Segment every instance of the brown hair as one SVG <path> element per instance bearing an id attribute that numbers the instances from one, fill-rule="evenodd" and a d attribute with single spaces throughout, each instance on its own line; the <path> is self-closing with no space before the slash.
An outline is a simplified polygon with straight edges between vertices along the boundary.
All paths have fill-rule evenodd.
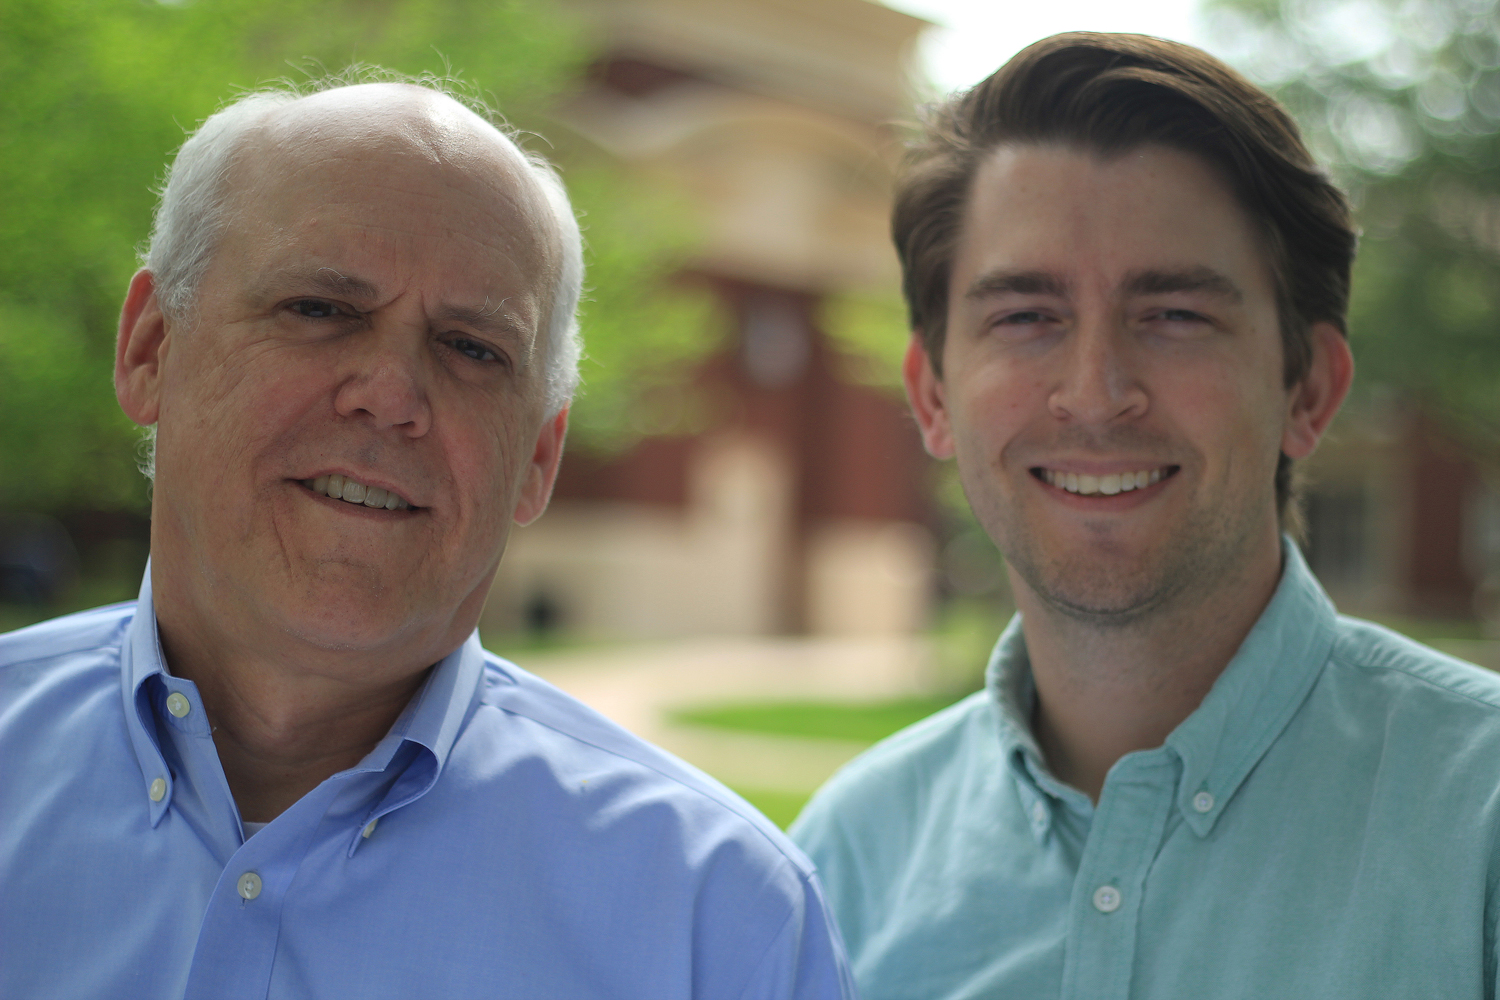
<path id="1" fill-rule="evenodd" d="M 1008 143 L 1058 143 L 1111 157 L 1144 144 L 1159 144 L 1200 156 L 1217 169 L 1262 232 L 1274 278 L 1283 349 L 1285 385 L 1292 386 L 1306 374 L 1312 356 L 1310 325 L 1326 320 L 1345 332 L 1351 269 L 1357 240 L 1347 199 L 1312 159 L 1293 120 L 1273 98 L 1220 61 L 1193 47 L 1149 36 L 1079 32 L 1057 35 L 1030 45 L 980 84 L 928 109 L 920 134 L 910 146 L 897 188 L 892 222 L 911 327 L 920 331 L 935 371 L 941 376 L 951 266 L 975 171 L 990 151 Z M 1282 454 L 1276 473 L 1278 505 L 1285 519 L 1292 494 L 1291 460 Z"/>

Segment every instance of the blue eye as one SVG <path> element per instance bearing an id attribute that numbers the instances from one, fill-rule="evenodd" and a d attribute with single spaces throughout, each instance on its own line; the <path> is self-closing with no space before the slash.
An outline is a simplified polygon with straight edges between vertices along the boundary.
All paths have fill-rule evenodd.
<path id="1" fill-rule="evenodd" d="M 478 361 L 494 361 L 499 359 L 497 354 L 485 346 L 474 341 L 463 338 L 457 338 L 449 342 L 453 348 L 466 356 Z"/>

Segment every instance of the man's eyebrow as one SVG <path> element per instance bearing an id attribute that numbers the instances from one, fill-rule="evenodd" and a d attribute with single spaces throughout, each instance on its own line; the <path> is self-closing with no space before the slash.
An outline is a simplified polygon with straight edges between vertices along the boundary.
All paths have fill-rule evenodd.
<path id="1" fill-rule="evenodd" d="M 1181 292 L 1197 292 L 1211 294 L 1235 303 L 1243 302 L 1244 296 L 1239 286 L 1226 276 L 1208 267 L 1196 267 L 1178 271 L 1149 270 L 1132 273 L 1124 283 L 1125 293 L 1132 295 L 1145 295 Z"/>
<path id="2" fill-rule="evenodd" d="M 287 284 L 335 296 L 378 301 L 381 297 L 379 286 L 362 278 L 344 274 L 331 267 L 324 266 L 315 269 L 285 268 L 271 274 L 263 287 L 270 289 L 283 287 Z M 461 323 L 487 335 L 529 341 L 531 332 L 527 325 L 508 308 L 505 300 L 492 306 L 487 299 L 484 307 L 446 306 L 439 310 L 437 317 L 439 321 Z"/>
<path id="3" fill-rule="evenodd" d="M 461 323 L 487 335 L 513 339 L 525 344 L 530 344 L 532 332 L 526 324 L 508 308 L 503 300 L 497 307 L 475 308 L 456 306 L 445 306 L 438 311 L 437 317 L 440 321 Z"/>
<path id="4" fill-rule="evenodd" d="M 1042 271 L 997 271 L 978 276 L 965 292 L 965 297 L 971 300 L 1007 294 L 1051 295 L 1061 297 L 1067 295 L 1067 285 L 1058 275 Z"/>
<path id="5" fill-rule="evenodd" d="M 367 299 L 379 299 L 379 289 L 375 284 L 358 277 L 343 274 L 331 267 L 304 268 L 292 266 L 276 269 L 268 274 L 259 286 L 272 294 L 280 294 L 276 290 L 290 285 L 335 296 Z"/>

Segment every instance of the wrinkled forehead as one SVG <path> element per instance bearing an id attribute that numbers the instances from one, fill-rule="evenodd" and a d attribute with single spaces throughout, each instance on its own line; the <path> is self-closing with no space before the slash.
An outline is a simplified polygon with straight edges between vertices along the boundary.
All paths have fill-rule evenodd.
<path id="1" fill-rule="evenodd" d="M 343 87 L 310 95 L 272 110 L 246 138 L 230 171 L 231 210 L 253 218 L 258 201 L 276 199 L 288 185 L 311 180 L 334 186 L 342 179 L 390 177 L 393 199 L 416 181 L 433 197 L 446 195 L 452 204 L 486 204 L 505 233 L 505 241 L 538 262 L 541 281 L 549 283 L 560 261 L 559 239 L 546 196 L 519 149 L 496 128 L 451 98 L 413 85 L 380 83 Z"/>

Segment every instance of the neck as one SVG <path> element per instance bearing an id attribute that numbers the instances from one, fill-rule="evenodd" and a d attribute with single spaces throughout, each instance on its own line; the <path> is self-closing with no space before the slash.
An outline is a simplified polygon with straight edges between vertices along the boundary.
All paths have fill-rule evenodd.
<path id="1" fill-rule="evenodd" d="M 1274 550 L 1249 561 L 1218 586 L 1184 588 L 1179 598 L 1126 624 L 1093 622 L 1054 608 L 1011 570 L 1012 587 L 1023 618 L 1026 643 L 1038 700 L 1032 722 L 1034 734 L 1053 774 L 1097 801 L 1110 767 L 1127 753 L 1161 746 L 1171 732 L 1197 708 L 1272 598 L 1281 574 L 1279 542 Z"/>
<path id="2" fill-rule="evenodd" d="M 410 650 L 328 650 L 282 634 L 270 642 L 253 641 L 224 624 L 235 619 L 231 614 L 209 615 L 184 598 L 182 589 L 163 584 L 153 564 L 153 598 L 163 652 L 172 674 L 192 681 L 200 692 L 222 768 L 243 820 L 268 822 L 333 774 L 356 765 L 384 737 L 443 653 L 414 656 Z"/>

